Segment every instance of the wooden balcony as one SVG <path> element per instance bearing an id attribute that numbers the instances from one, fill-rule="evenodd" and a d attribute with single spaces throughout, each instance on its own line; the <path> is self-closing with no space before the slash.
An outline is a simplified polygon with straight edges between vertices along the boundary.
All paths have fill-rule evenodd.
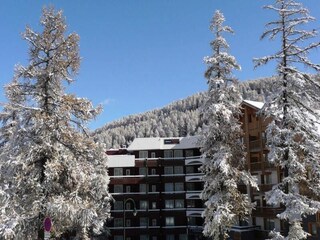
<path id="1" fill-rule="evenodd" d="M 264 207 L 256 207 L 256 209 L 254 209 L 252 213 L 254 217 L 255 216 L 264 217 L 275 218 L 277 214 L 278 214 L 284 211 L 285 210 L 284 208 Z"/>
<path id="2" fill-rule="evenodd" d="M 249 148 L 250 152 L 257 152 L 261 151 L 265 149 L 265 139 L 257 139 L 259 140 L 255 140 L 249 141 Z"/>

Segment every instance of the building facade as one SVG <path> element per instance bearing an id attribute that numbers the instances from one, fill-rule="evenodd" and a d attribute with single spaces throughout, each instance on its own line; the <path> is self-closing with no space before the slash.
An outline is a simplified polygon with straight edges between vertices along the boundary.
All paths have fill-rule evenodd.
<path id="1" fill-rule="evenodd" d="M 204 239 L 202 236 L 202 229 L 203 221 L 201 215 L 203 208 L 203 204 L 199 197 L 203 185 L 199 168 L 202 164 L 203 160 L 200 153 L 198 137 L 184 137 L 182 138 L 136 138 L 128 148 L 117 150 L 111 150 L 107 151 L 109 159 L 110 191 L 115 201 L 112 208 L 111 214 L 113 218 L 108 225 L 111 232 L 110 239 L 115 240 L 183 240 L 192 239 L 196 240 Z"/>

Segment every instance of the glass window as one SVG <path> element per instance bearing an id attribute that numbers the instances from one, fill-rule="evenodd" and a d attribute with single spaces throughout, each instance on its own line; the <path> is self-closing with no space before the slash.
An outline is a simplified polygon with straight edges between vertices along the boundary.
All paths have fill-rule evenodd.
<path id="1" fill-rule="evenodd" d="M 183 174 L 183 166 L 174 166 L 174 173 L 177 174 Z"/>
<path id="2" fill-rule="evenodd" d="M 114 193 L 122 193 L 123 191 L 123 185 L 114 185 Z"/>
<path id="3" fill-rule="evenodd" d="M 179 182 L 177 183 L 175 183 L 175 191 L 184 191 L 184 184 Z"/>
<path id="4" fill-rule="evenodd" d="M 309 224 L 309 233 L 314 236 L 318 235 L 317 234 L 317 223 L 311 222 Z"/>
<path id="5" fill-rule="evenodd" d="M 166 217 L 165 221 L 166 219 L 166 226 L 174 226 L 175 225 L 174 221 L 174 217 Z"/>
<path id="6" fill-rule="evenodd" d="M 172 158 L 173 156 L 173 151 L 171 150 L 164 150 L 164 158 Z"/>
<path id="7" fill-rule="evenodd" d="M 127 193 L 131 192 L 131 186 L 126 186 L 126 191 Z"/>
<path id="8" fill-rule="evenodd" d="M 126 227 L 131 227 L 131 219 L 126 219 Z"/>
<path id="9" fill-rule="evenodd" d="M 140 226 L 148 226 L 148 218 L 144 217 L 141 217 L 140 220 Z"/>
<path id="10" fill-rule="evenodd" d="M 173 174 L 173 166 L 165 166 L 164 169 L 164 174 Z"/>
<path id="11" fill-rule="evenodd" d="M 122 176 L 123 174 L 123 169 L 121 168 L 114 168 L 114 176 Z"/>
<path id="12" fill-rule="evenodd" d="M 116 201 L 114 204 L 114 209 L 117 210 L 123 210 L 123 201 Z"/>
<path id="13" fill-rule="evenodd" d="M 157 219 L 152 219 L 152 226 L 157 226 Z"/>
<path id="14" fill-rule="evenodd" d="M 141 167 L 140 169 L 139 167 L 139 175 L 146 175 L 146 168 L 145 167 Z"/>
<path id="15" fill-rule="evenodd" d="M 191 173 L 195 173 L 194 167 L 192 166 L 186 166 L 186 172 L 187 174 Z"/>
<path id="16" fill-rule="evenodd" d="M 155 152 L 151 152 L 151 158 L 156 158 L 156 153 Z"/>
<path id="17" fill-rule="evenodd" d="M 140 235 L 140 240 L 149 240 L 149 236 L 147 235 Z"/>
<path id="18" fill-rule="evenodd" d="M 152 202 L 152 209 L 156 209 L 157 207 L 157 206 L 156 202 Z"/>
<path id="19" fill-rule="evenodd" d="M 271 174 L 267 174 L 266 176 L 265 174 L 265 184 L 272 184 L 272 179 Z"/>
<path id="20" fill-rule="evenodd" d="M 274 230 L 275 228 L 275 221 L 272 219 L 265 219 L 265 230 Z"/>
<path id="21" fill-rule="evenodd" d="M 126 169 L 126 175 L 130 175 L 130 169 Z"/>
<path id="22" fill-rule="evenodd" d="M 171 234 L 172 235 L 167 235 L 166 238 L 166 240 L 175 240 L 175 236 Z"/>
<path id="23" fill-rule="evenodd" d="M 190 208 L 195 208 L 195 200 L 192 200 L 188 199 L 187 202 L 187 207 Z"/>
<path id="24" fill-rule="evenodd" d="M 191 182 L 187 182 L 189 183 L 186 183 L 186 187 L 187 191 L 194 191 L 195 189 L 195 183 Z"/>
<path id="25" fill-rule="evenodd" d="M 115 218 L 114 221 L 114 227 L 123 227 L 123 218 Z"/>
<path id="26" fill-rule="evenodd" d="M 123 240 L 123 236 L 119 235 L 115 235 L 114 238 L 114 240 Z"/>
<path id="27" fill-rule="evenodd" d="M 182 199 L 178 199 L 176 200 L 175 201 L 175 207 L 178 208 L 184 208 L 184 200 Z"/>
<path id="28" fill-rule="evenodd" d="M 186 157 L 190 157 L 194 156 L 194 151 L 192 150 L 187 150 L 185 151 Z"/>
<path id="29" fill-rule="evenodd" d="M 151 175 L 156 175 L 156 169 L 152 168 L 151 171 Z"/>
<path id="30" fill-rule="evenodd" d="M 140 203 L 140 209 L 142 209 L 146 210 L 148 207 L 148 202 L 145 200 L 141 200 Z"/>
<path id="31" fill-rule="evenodd" d="M 174 157 L 177 158 L 182 158 L 183 156 L 183 151 L 181 150 L 174 150 Z"/>
<path id="32" fill-rule="evenodd" d="M 174 208 L 174 200 L 165 200 L 165 208 L 171 209 Z"/>
<path id="33" fill-rule="evenodd" d="M 139 191 L 145 193 L 146 191 L 146 184 L 139 184 Z"/>
<path id="34" fill-rule="evenodd" d="M 139 158 L 148 158 L 148 151 L 139 151 Z"/>
<path id="35" fill-rule="evenodd" d="M 165 183 L 165 192 L 170 192 L 174 191 L 174 187 L 173 183 Z"/>
<path id="36" fill-rule="evenodd" d="M 180 234 L 179 236 L 179 240 L 187 240 L 188 239 L 186 234 Z"/>
<path id="37" fill-rule="evenodd" d="M 151 187 L 151 191 L 154 192 L 158 191 L 157 190 L 156 185 L 152 185 Z"/>

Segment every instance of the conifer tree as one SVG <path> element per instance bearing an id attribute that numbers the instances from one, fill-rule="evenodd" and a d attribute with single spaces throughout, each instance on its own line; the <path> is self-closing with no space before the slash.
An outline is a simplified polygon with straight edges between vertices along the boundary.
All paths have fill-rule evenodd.
<path id="1" fill-rule="evenodd" d="M 29 62 L 27 66 L 18 65 L 15 70 L 15 75 L 13 81 L 5 87 L 8 100 L 0 116 L 2 123 L 0 141 L 1 145 L 0 176 L 0 238 L 11 239 L 38 239 L 43 238 L 43 222 L 45 217 L 50 217 L 53 222 L 54 233 L 57 237 L 66 232 L 74 232 L 82 239 L 88 239 L 91 232 L 98 233 L 103 229 L 105 220 L 109 217 L 110 203 L 111 196 L 108 191 L 109 178 L 107 171 L 107 162 L 103 145 L 94 142 L 87 132 L 85 125 L 100 112 L 100 108 L 93 108 L 90 101 L 65 92 L 66 85 L 74 82 L 73 78 L 78 72 L 80 63 L 79 50 L 79 36 L 74 33 L 65 36 L 66 26 L 64 18 L 61 11 L 56 12 L 53 8 L 44 8 L 41 20 L 42 32 L 35 32 L 28 26 L 22 36 L 29 44 Z"/>
<path id="2" fill-rule="evenodd" d="M 232 71 L 241 69 L 233 56 L 228 54 L 229 46 L 226 40 L 223 36 L 224 33 L 233 33 L 233 30 L 228 26 L 223 25 L 225 19 L 223 15 L 220 11 L 216 11 L 210 26 L 211 31 L 215 34 L 215 39 L 210 43 L 213 51 L 212 56 L 205 57 L 204 60 L 208 67 L 205 73 L 208 85 L 207 97 L 202 110 L 203 119 L 205 123 L 202 139 L 202 152 L 205 157 L 205 161 L 201 169 L 204 174 L 204 188 L 201 194 L 201 198 L 205 201 L 205 208 L 203 215 L 205 222 L 203 234 L 214 239 L 226 239 L 228 236 L 227 232 L 230 227 L 235 224 L 239 218 L 244 219 L 250 214 L 254 206 L 251 202 L 249 196 L 241 193 L 238 189 L 238 184 L 244 184 L 256 187 L 256 184 L 250 173 L 244 170 L 245 158 L 244 147 L 241 141 L 242 131 L 240 120 L 241 112 L 241 96 L 237 86 L 237 81 L 232 75 Z"/>
<path id="3" fill-rule="evenodd" d="M 277 73 L 279 77 L 279 88 L 267 101 L 262 111 L 263 116 L 273 119 L 267 129 L 267 143 L 270 150 L 269 157 L 270 162 L 281 169 L 284 175 L 279 184 L 275 185 L 270 192 L 266 193 L 267 204 L 278 206 L 281 204 L 285 206 L 285 210 L 276 216 L 282 220 L 289 224 L 288 236 L 284 237 L 278 232 L 272 232 L 273 239 L 307 239 L 307 234 L 302 228 L 303 217 L 314 214 L 320 209 L 320 203 L 315 199 L 319 199 L 320 194 L 319 129 L 318 121 L 319 115 L 314 108 L 320 101 L 319 93 L 320 85 L 310 73 L 300 72 L 299 68 L 306 67 L 319 71 L 320 65 L 312 63 L 308 58 L 309 52 L 319 46 L 320 42 L 311 42 L 318 33 L 314 30 L 304 30 L 303 25 L 315 19 L 309 15 L 308 10 L 295 0 L 275 0 L 274 4 L 264 7 L 278 14 L 277 19 L 267 23 L 267 29 L 260 38 L 268 38 L 279 41 L 279 49 L 275 54 L 255 60 L 257 66 L 263 65 L 273 61 L 277 61 Z"/>

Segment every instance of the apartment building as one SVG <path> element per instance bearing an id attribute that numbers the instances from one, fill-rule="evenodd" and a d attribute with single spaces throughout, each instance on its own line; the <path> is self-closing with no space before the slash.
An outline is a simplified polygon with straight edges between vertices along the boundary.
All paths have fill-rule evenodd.
<path id="1" fill-rule="evenodd" d="M 192 240 L 205 239 L 202 235 L 203 220 L 201 216 L 203 209 L 203 204 L 199 196 L 203 186 L 199 169 L 203 162 L 198 137 L 182 137 L 178 138 L 136 138 L 128 148 L 107 151 L 109 159 L 109 174 L 111 178 L 110 190 L 115 200 L 111 213 L 113 219 L 108 225 L 111 231 L 111 240 Z M 242 104 L 243 114 L 241 118 L 244 133 L 243 140 L 247 153 L 247 169 L 258 179 L 259 191 L 239 184 L 241 192 L 249 194 L 252 200 L 256 202 L 256 208 L 247 222 L 240 221 L 230 229 L 230 238 L 236 240 L 244 239 L 249 240 L 267 239 L 270 231 L 275 229 L 286 235 L 289 227 L 275 216 L 284 210 L 283 206 L 271 206 L 267 205 L 264 197 L 266 192 L 271 190 L 272 186 L 280 181 L 284 175 L 283 171 L 268 163 L 268 150 L 265 145 L 266 141 L 265 131 L 269 121 L 261 117 L 257 113 L 262 107 L 264 103 L 244 100 Z M 319 239 L 320 214 L 309 217 L 304 222 L 304 229 L 310 233 L 309 239 Z"/>
<path id="2" fill-rule="evenodd" d="M 111 178 L 110 187 L 110 191 L 115 201 L 112 208 L 111 214 L 113 218 L 108 225 L 110 227 L 112 240 L 182 240 L 192 239 L 196 240 L 204 239 L 202 235 L 202 229 L 203 221 L 201 214 L 203 210 L 203 204 L 199 197 L 203 185 L 199 168 L 202 164 L 203 160 L 200 153 L 198 137 L 182 137 L 178 138 L 137 138 L 132 142 L 128 148 L 108 151 L 109 163 L 109 174 Z"/>

